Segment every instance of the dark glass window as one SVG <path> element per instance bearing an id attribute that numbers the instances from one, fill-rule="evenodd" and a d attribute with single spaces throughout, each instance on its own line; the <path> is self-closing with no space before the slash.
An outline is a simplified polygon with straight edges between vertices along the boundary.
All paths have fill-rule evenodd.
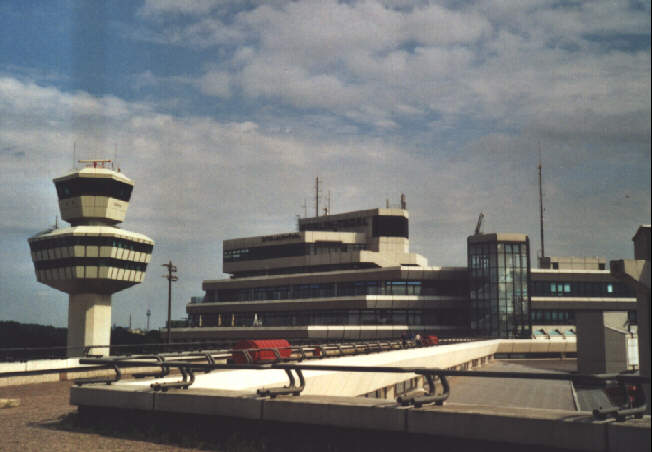
<path id="1" fill-rule="evenodd" d="M 59 199 L 66 199 L 79 196 L 107 196 L 129 202 L 131 195 L 134 186 L 116 180 L 111 178 L 92 178 L 80 177 L 55 183 Z"/>
<path id="2" fill-rule="evenodd" d="M 530 317 L 533 323 L 544 325 L 571 325 L 575 323 L 574 311 L 566 310 L 531 310 Z"/>
<path id="3" fill-rule="evenodd" d="M 116 247 L 151 254 L 153 250 L 153 245 L 139 242 L 134 242 L 128 239 L 102 236 L 64 236 L 30 241 L 29 244 L 32 252 L 48 249 L 81 245 L 94 246 L 103 246 Z"/>
<path id="4" fill-rule="evenodd" d="M 375 237 L 402 237 L 409 238 L 409 226 L 408 219 L 402 216 L 391 216 L 379 215 L 373 217 L 372 226 L 372 235 Z"/>
<path id="5" fill-rule="evenodd" d="M 77 266 L 103 266 L 120 268 L 130 270 L 146 271 L 147 264 L 145 263 L 109 258 L 89 258 L 85 257 L 81 258 L 63 258 L 59 259 L 38 261 L 34 262 L 35 270 L 41 270 Z"/>

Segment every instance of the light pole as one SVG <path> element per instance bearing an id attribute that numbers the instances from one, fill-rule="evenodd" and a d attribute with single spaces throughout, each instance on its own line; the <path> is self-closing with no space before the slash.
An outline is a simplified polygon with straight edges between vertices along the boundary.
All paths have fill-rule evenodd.
<path id="1" fill-rule="evenodd" d="M 167 343 L 170 344 L 171 342 L 171 302 L 172 282 L 178 280 L 177 276 L 172 274 L 177 272 L 177 268 L 170 259 L 169 264 L 163 264 L 161 265 L 168 268 L 168 275 L 161 275 L 168 280 L 168 310 L 167 333 Z"/>

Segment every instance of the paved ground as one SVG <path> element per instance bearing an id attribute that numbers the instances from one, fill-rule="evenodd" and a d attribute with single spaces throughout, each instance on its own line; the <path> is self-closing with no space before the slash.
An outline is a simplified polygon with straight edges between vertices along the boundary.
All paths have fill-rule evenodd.
<path id="1" fill-rule="evenodd" d="M 456 377 L 453 382 L 449 399 L 450 403 L 456 403 L 550 409 L 575 410 L 570 382 L 564 381 L 519 379 L 500 379 L 488 378 Z M 577 367 L 576 359 L 538 359 L 536 360 L 496 360 L 478 370 L 485 371 L 532 372 L 567 372 L 576 371 Z"/>
<path id="2" fill-rule="evenodd" d="M 208 450 L 231 451 L 317 451 L 330 452 L 340 450 L 365 451 L 417 451 L 430 450 L 437 442 L 439 450 L 502 450 L 519 450 L 507 445 L 491 445 L 484 442 L 448 442 L 430 437 L 412 437 L 408 439 L 391 434 L 313 427 L 302 427 L 300 432 L 287 426 L 221 418 L 175 417 L 136 417 L 112 416 L 105 422 L 87 419 L 94 413 L 78 414 L 75 407 L 68 405 L 70 382 L 59 382 L 20 386 L 0 387 L 0 398 L 20 399 L 20 406 L 0 410 L 0 452 L 53 451 L 172 451 L 176 450 L 191 451 Z M 458 403 L 489 404 L 529 407 L 533 406 L 568 407 L 569 393 L 568 383 L 552 382 L 532 385 L 530 380 L 490 380 L 464 377 L 455 379 L 452 384 L 451 400 Z M 575 360 L 511 360 L 493 362 L 481 370 L 562 371 L 574 370 Z"/>
<path id="3" fill-rule="evenodd" d="M 206 450 L 206 445 L 192 439 L 181 437 L 175 438 L 172 433 L 154 432 L 138 429 L 123 429 L 124 426 L 101 427 L 87 426 L 77 414 L 76 407 L 68 405 L 70 382 L 60 382 L 4 387 L 0 387 L 0 398 L 20 399 L 20 406 L 12 408 L 0 409 L 0 451 L 6 452 L 49 451 L 143 451 L 147 452 L 185 450 L 189 451 Z"/>

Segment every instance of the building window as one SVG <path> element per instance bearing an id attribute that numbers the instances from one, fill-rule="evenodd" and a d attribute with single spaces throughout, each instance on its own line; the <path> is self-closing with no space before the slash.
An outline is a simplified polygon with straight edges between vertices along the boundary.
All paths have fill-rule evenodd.
<path id="1" fill-rule="evenodd" d="M 575 323 L 574 311 L 568 310 L 532 310 L 530 318 L 533 324 L 540 325 L 574 325 Z"/>

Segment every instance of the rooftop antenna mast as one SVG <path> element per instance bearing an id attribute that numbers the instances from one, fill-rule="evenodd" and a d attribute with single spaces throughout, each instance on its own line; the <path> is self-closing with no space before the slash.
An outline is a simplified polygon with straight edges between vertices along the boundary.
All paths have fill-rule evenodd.
<path id="1" fill-rule="evenodd" d="M 542 180 L 542 170 L 541 151 L 541 147 L 539 142 L 539 152 L 538 175 L 539 190 L 540 212 L 540 233 L 541 247 L 541 251 L 540 264 L 545 256 L 544 236 L 543 217 L 544 208 L 543 210 L 543 203 Z"/>
<path id="2" fill-rule="evenodd" d="M 327 214 L 329 214 L 330 215 L 332 213 L 331 206 L 332 195 L 330 190 L 328 190 L 327 205 Z"/>
<path id="3" fill-rule="evenodd" d="M 316 177 L 315 182 L 315 217 L 319 217 L 319 179 L 320 178 Z"/>

